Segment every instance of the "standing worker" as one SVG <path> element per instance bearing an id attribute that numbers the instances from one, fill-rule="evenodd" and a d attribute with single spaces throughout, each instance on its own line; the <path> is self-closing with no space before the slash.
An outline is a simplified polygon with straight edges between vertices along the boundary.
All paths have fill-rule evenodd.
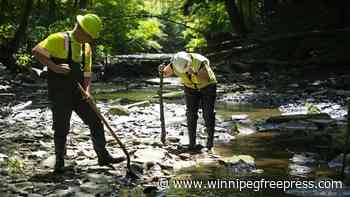
<path id="1" fill-rule="evenodd" d="M 163 71 L 165 78 L 174 74 L 178 76 L 184 86 L 186 109 L 187 123 L 189 138 L 189 150 L 191 151 L 195 150 L 196 144 L 196 132 L 199 106 L 201 105 L 205 122 L 206 130 L 208 135 L 207 146 L 208 151 L 211 151 L 213 145 L 215 125 L 215 114 L 214 110 L 216 97 L 216 87 L 217 81 L 214 73 L 210 67 L 210 64 L 208 59 L 200 54 L 183 52 L 178 52 L 173 57 L 169 65 L 161 65 L 159 69 L 161 73 Z"/>
<path id="2" fill-rule="evenodd" d="M 64 157 L 66 153 L 66 137 L 70 128 L 70 120 L 73 109 L 86 125 L 88 125 L 90 130 L 94 149 L 97 155 L 99 165 L 107 165 L 124 161 L 124 157 L 113 158 L 105 148 L 106 143 L 103 125 L 101 121 L 89 105 L 87 101 L 90 96 L 90 90 L 92 71 L 91 67 L 92 63 L 92 52 L 90 44 L 93 40 L 99 37 L 99 33 L 102 28 L 102 21 L 96 14 L 87 14 L 83 16 L 81 15 L 76 16 L 77 22 L 72 31 L 62 32 L 52 34 L 33 48 L 32 53 L 41 63 L 48 66 L 48 94 L 51 106 L 53 122 L 55 153 L 56 158 L 54 170 L 55 173 L 64 173 Z M 79 82 L 86 92 L 86 96 L 83 97 L 78 86 Z"/>

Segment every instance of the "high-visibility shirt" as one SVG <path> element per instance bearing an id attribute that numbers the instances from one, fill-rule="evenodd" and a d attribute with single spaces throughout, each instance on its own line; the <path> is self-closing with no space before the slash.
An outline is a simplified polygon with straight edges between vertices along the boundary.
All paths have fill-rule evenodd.
<path id="1" fill-rule="evenodd" d="M 55 58 L 64 59 L 68 59 L 69 41 L 68 37 L 65 32 L 61 32 L 57 33 L 54 33 L 48 36 L 46 39 L 39 43 L 39 46 L 47 50 L 51 57 Z M 78 42 L 75 40 L 73 34 L 72 36 L 72 31 L 69 31 L 71 42 L 72 54 L 72 58 L 73 62 L 80 63 L 82 62 L 82 57 L 83 52 L 82 48 L 83 44 Z M 85 61 L 83 66 L 84 76 L 89 78 L 92 74 L 92 55 L 91 46 L 87 43 L 85 43 Z"/>
<path id="2" fill-rule="evenodd" d="M 180 78 L 183 85 L 189 88 L 196 89 L 200 89 L 205 87 L 211 84 L 216 84 L 217 82 L 216 78 L 214 73 L 210 67 L 210 63 L 208 59 L 205 57 L 199 54 L 195 53 L 189 53 L 191 56 L 192 62 L 191 66 L 194 72 L 198 72 L 200 68 L 202 69 L 206 69 L 207 72 L 209 76 L 209 79 L 205 81 L 199 79 L 197 75 L 194 74 L 180 73 L 177 71 L 175 66 L 172 67 L 175 74 L 176 75 Z"/>

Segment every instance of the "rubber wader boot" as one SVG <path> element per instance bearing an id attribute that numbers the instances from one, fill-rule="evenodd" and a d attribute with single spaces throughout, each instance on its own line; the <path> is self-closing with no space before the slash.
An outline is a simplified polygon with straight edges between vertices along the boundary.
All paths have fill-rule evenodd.
<path id="1" fill-rule="evenodd" d="M 196 136 L 197 122 L 198 116 L 194 115 L 188 115 L 187 119 L 187 123 L 189 139 L 189 150 L 195 150 L 196 148 Z"/>
<path id="2" fill-rule="evenodd" d="M 66 152 L 65 147 L 65 140 L 59 139 L 61 140 L 55 139 L 55 153 L 56 157 L 54 169 L 54 173 L 60 174 L 64 172 L 64 157 Z"/>
<path id="3" fill-rule="evenodd" d="M 211 150 L 213 146 L 214 134 L 214 130 L 216 129 L 212 128 L 208 128 L 207 131 L 208 136 L 207 141 L 207 149 L 210 150 Z"/>
<path id="4" fill-rule="evenodd" d="M 115 158 L 111 156 L 105 148 L 103 148 L 98 151 L 96 151 L 98 158 L 98 165 L 103 166 L 104 166 L 112 164 L 119 163 L 126 160 L 126 158 L 122 156 L 123 157 L 117 157 Z"/>

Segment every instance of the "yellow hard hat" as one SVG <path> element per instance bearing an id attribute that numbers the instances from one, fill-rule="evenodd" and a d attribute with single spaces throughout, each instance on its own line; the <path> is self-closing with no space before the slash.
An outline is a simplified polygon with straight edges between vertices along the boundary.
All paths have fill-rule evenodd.
<path id="1" fill-rule="evenodd" d="M 93 14 L 87 14 L 85 15 L 79 15 L 76 17 L 79 24 L 82 29 L 87 33 L 94 39 L 98 38 L 99 36 L 99 34 L 102 28 L 102 22 L 100 18 L 97 15 Z"/>

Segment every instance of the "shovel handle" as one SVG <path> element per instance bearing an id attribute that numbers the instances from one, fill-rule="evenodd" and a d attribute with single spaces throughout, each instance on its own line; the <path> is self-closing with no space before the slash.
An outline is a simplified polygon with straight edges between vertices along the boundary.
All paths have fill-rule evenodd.
<path id="1" fill-rule="evenodd" d="M 131 169 L 130 164 L 130 156 L 124 145 L 117 136 L 113 130 L 110 126 L 107 121 L 102 115 L 98 109 L 96 105 L 93 101 L 91 97 L 90 96 L 87 100 L 88 103 L 92 109 L 95 113 L 100 119 L 108 129 L 110 133 L 115 139 L 119 145 L 122 149 L 127 158 L 127 168 L 130 169 Z M 84 96 L 87 96 L 87 94 L 84 89 L 81 85 L 82 84 L 78 83 L 78 86 L 81 92 Z"/>

